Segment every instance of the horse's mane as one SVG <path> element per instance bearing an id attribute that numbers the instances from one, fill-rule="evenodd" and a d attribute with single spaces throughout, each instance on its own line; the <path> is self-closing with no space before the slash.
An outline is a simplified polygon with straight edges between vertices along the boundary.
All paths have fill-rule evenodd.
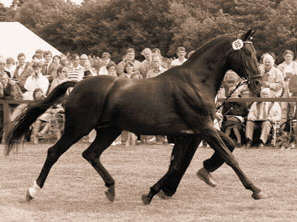
<path id="1" fill-rule="evenodd" d="M 235 34 L 222 34 L 220 35 L 205 41 L 206 42 L 202 43 L 202 46 L 195 50 L 195 52 L 189 57 L 187 62 L 189 62 L 195 59 L 196 59 L 196 57 L 200 55 L 206 51 L 211 47 L 215 45 L 217 45 L 218 42 L 221 41 L 232 38 L 235 38 L 233 37 L 237 35 Z"/>

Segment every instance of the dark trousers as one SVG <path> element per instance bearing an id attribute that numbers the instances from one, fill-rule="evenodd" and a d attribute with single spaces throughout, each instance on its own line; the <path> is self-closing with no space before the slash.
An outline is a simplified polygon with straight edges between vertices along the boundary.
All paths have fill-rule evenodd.
<path id="1" fill-rule="evenodd" d="M 217 169 L 222 165 L 223 165 L 224 161 L 217 152 L 214 152 L 214 153 L 210 158 L 205 160 L 203 163 L 204 168 L 209 172 L 213 172 Z M 227 137 L 222 134 L 221 135 L 221 136 L 225 144 L 232 153 L 235 147 L 232 140 L 228 137 Z"/>

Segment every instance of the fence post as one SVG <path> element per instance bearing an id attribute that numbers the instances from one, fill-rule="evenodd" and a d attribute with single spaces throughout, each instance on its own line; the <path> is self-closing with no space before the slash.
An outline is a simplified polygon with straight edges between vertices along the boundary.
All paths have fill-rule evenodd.
<path id="1" fill-rule="evenodd" d="M 10 109 L 8 101 L 4 100 L 1 100 L 1 102 L 3 105 L 3 126 L 2 141 L 1 141 L 3 145 L 6 142 L 5 139 L 6 134 L 7 130 L 8 124 L 10 124 L 10 115 L 11 117 Z"/>

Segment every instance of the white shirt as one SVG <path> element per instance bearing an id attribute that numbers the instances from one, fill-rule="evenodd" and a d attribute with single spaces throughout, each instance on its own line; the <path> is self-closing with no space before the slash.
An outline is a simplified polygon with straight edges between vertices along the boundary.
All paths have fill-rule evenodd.
<path id="1" fill-rule="evenodd" d="M 27 100 L 33 100 L 33 93 L 35 89 L 40 88 L 46 96 L 49 85 L 49 80 L 44 76 L 40 73 L 36 78 L 35 76 L 33 77 L 32 75 L 30 76 L 26 79 L 24 87 L 27 91 L 28 92 L 24 93 L 24 99 Z"/>
<path id="2" fill-rule="evenodd" d="M 183 63 L 187 61 L 187 60 L 185 57 L 183 61 L 181 61 L 177 58 L 178 59 L 174 59 L 171 63 L 171 66 L 179 66 L 183 64 Z"/>

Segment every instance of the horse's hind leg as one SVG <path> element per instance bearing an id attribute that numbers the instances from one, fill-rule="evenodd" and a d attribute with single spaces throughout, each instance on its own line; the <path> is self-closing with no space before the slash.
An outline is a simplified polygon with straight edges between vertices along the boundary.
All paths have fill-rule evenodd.
<path id="1" fill-rule="evenodd" d="M 167 198 L 171 196 L 175 193 L 178 186 L 196 151 L 198 146 L 201 141 L 201 137 L 193 136 L 180 136 L 175 139 L 176 142 L 171 155 L 171 160 L 169 168 L 166 174 L 154 185 L 150 188 L 150 192 L 146 195 L 143 195 L 142 198 L 144 204 L 149 204 L 154 196 L 154 195 L 158 194 L 163 199 Z"/>
<path id="2" fill-rule="evenodd" d="M 228 165 L 232 167 L 232 168 L 235 172 L 246 189 L 248 189 L 252 191 L 253 192 L 252 197 L 255 199 L 261 199 L 261 193 L 260 195 L 261 190 L 254 185 L 248 178 L 240 168 L 238 163 L 233 155 L 229 149 L 227 148 L 219 134 L 215 129 L 211 128 L 207 129 L 203 129 L 203 133 L 208 143 L 221 157 Z"/>
<path id="3" fill-rule="evenodd" d="M 111 175 L 109 173 L 104 167 L 100 161 L 100 157 L 104 150 L 108 148 L 116 138 L 120 135 L 121 131 L 117 129 L 111 128 L 107 128 L 105 129 L 100 129 L 100 131 L 97 130 L 97 134 L 95 139 L 88 149 L 85 150 L 82 155 L 94 168 L 102 178 L 104 180 L 105 184 L 105 185 L 108 189 L 105 193 L 107 197 L 110 201 L 113 201 L 115 197 L 115 190 L 114 186 L 115 182 Z"/>
<path id="4" fill-rule="evenodd" d="M 34 183 L 33 186 L 28 189 L 26 197 L 26 200 L 29 201 L 33 199 L 38 191 L 43 187 L 46 179 L 52 167 L 62 154 L 68 150 L 71 146 L 73 144 L 79 140 L 83 135 L 77 134 L 76 134 L 72 131 L 67 130 L 69 131 L 65 131 L 61 138 L 58 140 L 56 144 L 48 149 L 47 157 L 42 169 L 37 179 Z"/>

